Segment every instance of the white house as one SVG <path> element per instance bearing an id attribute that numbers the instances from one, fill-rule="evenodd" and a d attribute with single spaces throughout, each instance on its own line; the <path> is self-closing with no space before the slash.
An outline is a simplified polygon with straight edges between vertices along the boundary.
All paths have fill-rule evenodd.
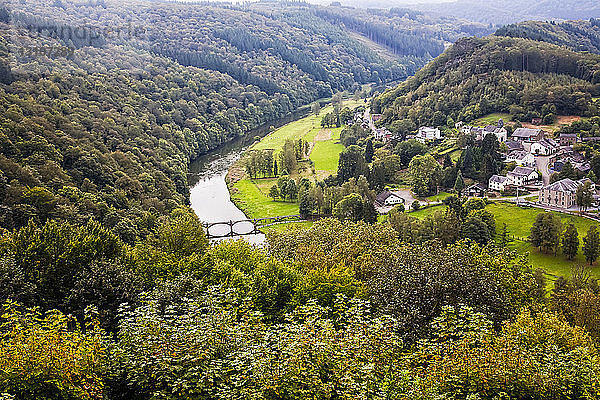
<path id="1" fill-rule="evenodd" d="M 392 192 L 386 190 L 381 193 L 377 196 L 375 201 L 377 205 L 382 206 L 391 206 L 399 204 L 403 204 L 405 201 L 403 198 L 396 194 Z"/>
<path id="2" fill-rule="evenodd" d="M 504 127 L 500 127 L 492 125 L 487 125 L 484 129 L 485 134 L 492 133 L 496 136 L 499 142 L 505 142 L 507 139 L 508 132 L 507 131 Z"/>
<path id="3" fill-rule="evenodd" d="M 459 130 L 464 134 L 473 134 L 476 140 L 481 141 L 486 135 L 490 133 L 494 134 L 497 138 L 499 142 L 506 142 L 508 133 L 504 127 L 499 126 L 489 125 L 484 128 L 471 126 L 467 125 L 463 125 Z"/>
<path id="4" fill-rule="evenodd" d="M 491 190 L 500 191 L 504 191 L 506 187 L 509 183 L 508 178 L 503 176 L 497 175 L 493 175 L 489 180 L 488 184 L 488 188 Z"/>
<path id="5" fill-rule="evenodd" d="M 441 139 L 441 132 L 439 128 L 425 127 L 420 127 L 417 134 L 416 139 L 424 143 L 426 141 L 430 141 L 434 140 Z"/>
<path id="6" fill-rule="evenodd" d="M 558 143 L 552 139 L 548 138 L 544 138 L 531 144 L 530 152 L 533 154 L 546 156 L 551 155 L 556 153 L 559 148 Z"/>
<path id="7" fill-rule="evenodd" d="M 509 153 L 506 158 L 505 162 L 515 162 L 519 166 L 533 167 L 535 164 L 535 159 L 534 155 L 525 151 L 520 150 L 516 150 Z"/>
<path id="8" fill-rule="evenodd" d="M 533 168 L 527 167 L 516 167 L 515 169 L 507 174 L 507 179 L 508 177 L 509 184 L 516 186 L 523 186 L 526 184 L 536 180 L 539 178 L 537 171 Z"/>

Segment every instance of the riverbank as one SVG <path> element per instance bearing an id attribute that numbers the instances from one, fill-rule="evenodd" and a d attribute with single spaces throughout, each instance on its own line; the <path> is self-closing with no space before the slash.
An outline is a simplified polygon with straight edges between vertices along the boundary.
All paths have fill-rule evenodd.
<path id="1" fill-rule="evenodd" d="M 310 150 L 307 159 L 299 161 L 303 168 L 290 174 L 290 177 L 297 180 L 307 178 L 314 182 L 336 173 L 340 154 L 345 147 L 339 142 L 343 127 L 335 128 L 321 128 L 321 119 L 325 114 L 334 111 L 331 105 L 320 110 L 319 114 L 311 114 L 291 122 L 271 132 L 260 140 L 249 146 L 248 150 L 272 150 L 279 153 L 287 140 L 294 140 L 303 139 L 308 142 Z M 250 218 L 257 218 L 298 214 L 299 210 L 298 203 L 271 199 L 269 195 L 270 188 L 277 183 L 277 178 L 263 178 L 251 179 L 246 175 L 244 165 L 244 155 L 229 168 L 226 179 L 232 202 Z M 343 102 L 343 107 L 347 106 L 352 108 L 364 104 L 364 100 L 347 100 Z"/>
<path id="2" fill-rule="evenodd" d="M 309 111 L 309 107 L 303 107 L 288 116 L 261 126 L 249 132 L 244 136 L 224 144 L 218 148 L 200 157 L 190 164 L 188 182 L 190 189 L 190 205 L 200 220 L 207 223 L 243 220 L 249 218 L 230 196 L 230 189 L 227 185 L 226 178 L 231 169 L 257 137 L 262 137 L 269 133 L 273 126 L 280 127 L 297 120 L 307 115 Z M 243 236 L 247 240 L 254 244 L 264 243 L 264 234 Z M 214 227 L 215 231 L 224 227 Z"/>

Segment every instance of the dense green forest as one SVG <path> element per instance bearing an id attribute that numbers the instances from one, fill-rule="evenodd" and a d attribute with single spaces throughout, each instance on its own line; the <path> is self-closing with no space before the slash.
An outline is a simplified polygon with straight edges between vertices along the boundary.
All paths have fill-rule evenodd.
<path id="1" fill-rule="evenodd" d="M 467 122 L 492 112 L 509 112 L 515 120 L 530 121 L 532 117 L 543 116 L 551 106 L 553 114 L 589 116 L 598 115 L 599 110 L 594 98 L 600 95 L 600 56 L 586 53 L 580 53 L 555 45 L 527 39 L 491 36 L 484 38 L 469 38 L 461 39 L 440 56 L 422 69 L 413 77 L 393 89 L 388 90 L 373 100 L 372 107 L 374 112 L 380 112 L 384 115 L 383 123 L 389 125 L 392 130 L 402 133 L 406 126 L 446 125 L 448 119 Z"/>
<path id="2" fill-rule="evenodd" d="M 294 105 L 305 104 L 317 98 L 330 96 L 335 91 L 355 89 L 357 84 L 386 82 L 405 78 L 413 73 L 427 61 L 443 52 L 443 43 L 474 33 L 483 34 L 489 32 L 485 26 L 445 19 L 426 18 L 419 13 L 385 12 L 369 11 L 350 17 L 339 8 L 310 6 L 306 3 L 257 3 L 242 7 L 227 4 L 171 3 L 133 1 L 124 6 L 119 2 L 108 1 L 81 3 L 67 1 L 47 2 L 36 0 L 7 2 L 14 24 L 19 24 L 39 33 L 60 37 L 68 44 L 102 47 L 106 42 L 130 46 L 173 58 L 183 64 L 218 71 L 229 75 L 243 84 L 251 84 L 270 94 L 277 93 L 287 94 Z M 87 42 L 63 27 L 71 28 L 86 27 L 97 34 Z M 383 56 L 368 44 L 369 39 L 392 51 L 395 57 Z M 345 18 L 346 25 L 340 25 L 340 18 Z M 363 34 L 356 38 L 354 31 Z"/>
<path id="3" fill-rule="evenodd" d="M 169 59 L 138 50 L 110 46 L 102 49 L 92 48 L 81 49 L 71 60 L 65 58 L 34 60 L 23 66 L 23 72 L 13 73 L 12 83 L 1 87 L 0 177 L 2 196 L 2 226 L 8 228 L 23 226 L 31 218 L 41 221 L 51 218 L 82 222 L 93 216 L 107 226 L 116 229 L 124 240 L 134 241 L 137 235 L 146 233 L 156 217 L 188 201 L 187 165 L 192 159 L 225 141 L 240 135 L 253 127 L 289 113 L 294 107 L 285 95 L 270 96 L 254 88 L 241 85 L 229 76 L 213 71 L 185 68 Z M 4 39 L 0 45 L 6 57 L 10 44 Z M 39 45 L 40 41 L 22 36 L 31 45 Z M 38 71 L 47 67 L 53 73 L 45 74 Z"/>
<path id="4" fill-rule="evenodd" d="M 526 38 L 555 44 L 567 47 L 576 51 L 587 51 L 598 54 L 600 53 L 600 19 L 591 18 L 589 21 L 575 20 L 576 21 L 554 22 L 530 21 L 505 26 L 499 29 L 495 34 L 498 36 L 505 36 Z"/>

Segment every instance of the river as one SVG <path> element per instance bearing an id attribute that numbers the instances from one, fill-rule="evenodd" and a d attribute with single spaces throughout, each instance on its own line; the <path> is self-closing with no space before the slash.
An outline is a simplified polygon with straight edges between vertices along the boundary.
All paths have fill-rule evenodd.
<path id="1" fill-rule="evenodd" d="M 307 115 L 309 109 L 301 109 L 281 119 L 262 126 L 249 132 L 244 136 L 226 144 L 194 161 L 190 166 L 189 184 L 190 188 L 190 205 L 201 221 L 210 223 L 215 222 L 237 221 L 247 219 L 245 215 L 231 200 L 225 178 L 230 167 L 241 157 L 245 150 L 249 147 L 256 136 L 265 136 L 269 131 L 270 126 L 279 127 Z M 253 244 L 260 245 L 265 242 L 265 234 L 236 236 L 234 239 L 241 237 Z M 211 233 L 219 235 L 229 233 L 229 225 L 219 225 L 211 228 Z M 237 232 L 250 232 L 254 226 L 250 223 L 237 224 L 235 228 Z"/>

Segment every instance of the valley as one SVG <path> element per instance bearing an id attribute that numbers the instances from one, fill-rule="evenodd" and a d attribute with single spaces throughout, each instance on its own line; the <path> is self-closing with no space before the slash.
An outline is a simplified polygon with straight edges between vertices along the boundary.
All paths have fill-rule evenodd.
<path id="1" fill-rule="evenodd" d="M 0 9 L 0 400 L 211 400 L 215 399 L 300 400 L 364 399 L 373 400 L 600 400 L 600 110 L 599 11 L 596 2 L 458 1 L 401 6 L 390 0 L 377 9 L 364 0 L 319 5 L 301 1 L 205 2 L 151 0 L 5 0 Z"/>

